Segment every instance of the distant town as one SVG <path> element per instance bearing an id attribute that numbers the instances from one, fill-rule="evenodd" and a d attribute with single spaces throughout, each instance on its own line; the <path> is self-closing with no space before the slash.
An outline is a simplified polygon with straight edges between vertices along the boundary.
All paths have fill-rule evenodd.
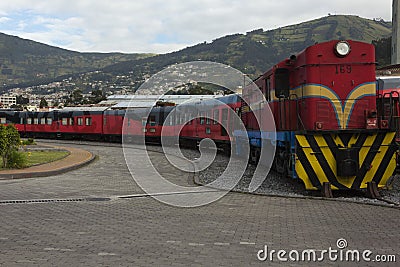
<path id="1" fill-rule="evenodd" d="M 100 78 L 97 80 L 86 78 L 95 76 L 102 77 L 102 72 L 98 71 L 82 74 L 79 79 L 67 78 L 60 81 L 41 85 L 22 88 L 13 88 L 8 90 L 8 92 L 0 96 L 0 108 L 33 111 L 40 111 L 57 109 L 61 109 L 67 106 L 77 106 L 110 105 L 114 103 L 113 101 L 105 101 L 109 97 L 115 100 L 121 98 L 114 96 L 144 95 L 162 95 L 175 90 L 181 90 L 189 85 L 196 85 L 199 78 L 204 79 L 211 79 L 210 74 L 218 78 L 223 82 L 223 69 L 219 72 L 214 69 L 207 70 L 208 66 L 199 65 L 173 65 L 162 72 L 162 75 L 156 75 L 150 80 L 150 75 L 146 74 L 142 76 L 142 81 L 132 81 L 130 75 L 117 77 L 117 82 L 110 81 Z M 239 74 L 236 82 L 229 81 L 231 87 L 241 92 L 243 81 L 243 77 Z M 195 93 L 198 95 L 222 95 L 226 92 L 222 89 Z M 137 87 L 147 81 L 149 81 L 143 88 L 142 86 L 138 92 Z"/>
<path id="2" fill-rule="evenodd" d="M 99 71 L 83 74 L 80 81 L 84 81 L 79 84 L 72 77 L 64 79 L 61 81 L 41 85 L 22 88 L 13 88 L 8 90 L 8 92 L 0 96 L 0 108 L 10 109 L 9 108 L 22 110 L 35 111 L 46 109 L 58 109 L 68 105 L 85 105 L 96 104 L 110 95 L 117 94 L 122 95 L 133 94 L 133 86 L 130 84 L 112 84 L 106 81 L 101 80 L 93 82 L 84 82 L 86 74 L 87 75 L 99 73 Z M 127 77 L 119 77 L 121 80 Z"/>

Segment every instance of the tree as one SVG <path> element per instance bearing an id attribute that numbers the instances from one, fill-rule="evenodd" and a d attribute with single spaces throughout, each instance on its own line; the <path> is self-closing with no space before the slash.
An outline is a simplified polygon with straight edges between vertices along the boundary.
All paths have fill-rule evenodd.
<path id="1" fill-rule="evenodd" d="M 40 101 L 39 107 L 41 108 L 48 107 L 48 104 L 45 98 L 43 96 Z"/>
<path id="2" fill-rule="evenodd" d="M 387 37 L 389 38 L 383 38 L 378 40 L 372 41 L 372 43 L 375 47 L 376 54 L 376 58 L 378 63 L 378 66 L 381 67 L 386 66 L 391 64 L 391 37 Z"/>
<path id="3" fill-rule="evenodd" d="M 213 95 L 214 93 L 213 89 L 219 89 L 223 87 L 217 86 L 210 86 L 210 84 L 203 83 L 197 84 L 187 83 L 189 84 L 182 85 L 175 88 L 175 90 L 171 90 L 166 94 L 173 95 Z"/>
<path id="4" fill-rule="evenodd" d="M 16 97 L 16 100 L 17 104 L 21 105 L 25 105 L 29 103 L 29 98 L 26 98 L 21 95 L 20 95 Z"/>
<path id="5" fill-rule="evenodd" d="M 60 104 L 61 103 L 57 100 L 55 100 L 55 102 L 53 104 L 54 107 L 58 107 Z"/>
<path id="6" fill-rule="evenodd" d="M 15 126 L 11 125 L 3 126 L 5 125 L 0 125 L 0 154 L 3 160 L 3 168 L 11 167 L 10 166 L 10 160 L 13 155 L 13 153 L 17 152 L 20 145 L 20 136 Z"/>
<path id="7" fill-rule="evenodd" d="M 68 99 L 67 97 L 66 104 L 67 105 L 79 105 L 84 103 L 84 99 L 82 94 L 82 90 L 78 89 L 75 89 L 70 95 Z"/>
<path id="8" fill-rule="evenodd" d="M 96 89 L 91 92 L 91 96 L 89 98 L 89 102 L 92 104 L 96 104 L 104 100 L 106 100 L 106 98 L 102 90 L 100 89 Z"/>

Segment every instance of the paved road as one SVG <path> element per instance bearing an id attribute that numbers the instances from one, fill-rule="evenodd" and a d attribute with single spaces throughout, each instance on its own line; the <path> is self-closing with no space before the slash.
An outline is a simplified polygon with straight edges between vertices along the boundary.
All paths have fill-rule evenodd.
<path id="1" fill-rule="evenodd" d="M 251 265 L 264 266 L 297 266 L 298 262 L 279 263 L 275 255 L 274 262 L 257 260 L 257 253 L 267 245 L 269 250 L 287 250 L 286 259 L 291 250 L 302 251 L 308 249 L 326 250 L 337 249 L 336 240 L 345 238 L 349 247 L 338 251 L 357 250 L 372 250 L 371 258 L 378 254 L 395 255 L 400 262 L 400 232 L 398 228 L 400 221 L 400 210 L 383 207 L 331 201 L 277 198 L 231 193 L 215 203 L 199 208 L 178 208 L 163 204 L 150 197 L 136 197 L 128 199 L 115 199 L 108 201 L 81 201 L 8 204 L 7 200 L 58 199 L 74 199 L 81 200 L 92 197 L 105 197 L 143 193 L 141 189 L 134 183 L 126 166 L 121 147 L 87 146 L 82 147 L 98 155 L 99 159 L 86 167 L 57 176 L 9 181 L 0 181 L 0 266 L 247 266 Z M 153 153 L 155 161 L 171 180 L 185 185 L 191 176 L 168 165 L 159 154 Z M 330 261 L 326 253 L 325 261 L 317 263 L 303 262 L 304 266 L 314 265 L 319 266 L 324 265 L 343 266 L 347 265 L 378 266 L 387 266 L 388 263 L 367 262 L 353 263 L 338 261 Z"/>

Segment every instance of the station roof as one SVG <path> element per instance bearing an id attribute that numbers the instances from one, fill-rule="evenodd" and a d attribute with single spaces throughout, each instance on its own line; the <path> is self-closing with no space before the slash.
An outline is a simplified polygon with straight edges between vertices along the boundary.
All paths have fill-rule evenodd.
<path id="1" fill-rule="evenodd" d="M 160 101 L 164 102 L 173 103 L 177 105 L 181 104 L 190 100 L 199 100 L 217 98 L 222 97 L 222 95 L 112 95 L 107 98 L 106 102 L 112 102 L 117 103 L 111 106 L 111 109 L 121 109 L 132 108 L 147 107 L 151 107 L 155 106 L 156 102 Z M 99 104 L 103 105 L 104 101 L 99 103 Z"/>
<path id="2" fill-rule="evenodd" d="M 92 107 L 80 106 L 76 106 L 72 107 L 65 107 L 59 111 L 83 111 L 81 110 L 90 111 L 104 111 L 110 108 L 108 107 L 100 107 L 96 106 Z"/>

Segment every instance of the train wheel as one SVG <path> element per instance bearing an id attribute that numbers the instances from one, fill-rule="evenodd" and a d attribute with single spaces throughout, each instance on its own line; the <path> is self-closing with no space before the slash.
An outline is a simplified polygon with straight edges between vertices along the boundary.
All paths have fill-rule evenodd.
<path id="1" fill-rule="evenodd" d="M 289 159 L 287 154 L 283 149 L 279 149 L 281 150 L 276 151 L 274 162 L 276 171 L 280 174 L 284 176 L 287 176 L 289 172 L 288 173 Z"/>
<path id="2" fill-rule="evenodd" d="M 260 153 L 260 148 L 256 147 L 251 147 L 250 159 L 251 163 L 256 164 L 258 164 L 260 157 L 261 151 Z"/>

